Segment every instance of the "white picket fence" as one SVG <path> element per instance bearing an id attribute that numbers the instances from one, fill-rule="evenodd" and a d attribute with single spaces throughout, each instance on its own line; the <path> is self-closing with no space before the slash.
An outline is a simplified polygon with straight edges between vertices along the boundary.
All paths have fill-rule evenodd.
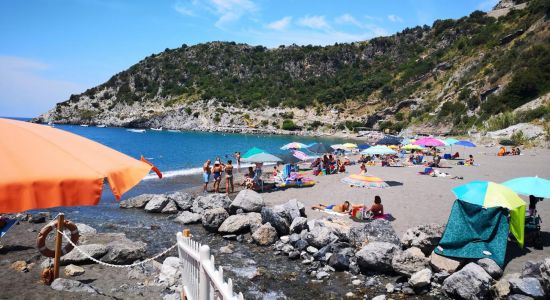
<path id="1" fill-rule="evenodd" d="M 194 240 L 190 237 L 185 237 L 181 232 L 177 232 L 178 251 L 182 269 L 183 296 L 189 300 L 209 300 L 213 299 L 232 300 L 244 300 L 243 293 L 235 294 L 233 290 L 233 284 L 231 278 L 225 282 L 223 276 L 223 270 L 221 266 L 216 270 L 214 256 L 210 256 L 210 249 L 208 245 L 202 245 Z"/>

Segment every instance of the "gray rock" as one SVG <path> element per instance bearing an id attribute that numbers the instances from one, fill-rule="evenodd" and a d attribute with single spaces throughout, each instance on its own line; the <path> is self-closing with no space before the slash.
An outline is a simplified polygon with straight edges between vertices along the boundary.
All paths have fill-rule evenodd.
<path id="1" fill-rule="evenodd" d="M 429 267 L 429 260 L 420 249 L 416 247 L 413 247 L 400 252 L 395 254 L 392 260 L 392 266 L 393 270 L 402 275 L 411 276 L 412 274 Z"/>
<path id="2" fill-rule="evenodd" d="M 289 243 L 293 245 L 299 240 L 303 238 L 298 234 L 294 234 L 296 233 L 289 235 L 289 239 L 288 243 Z"/>
<path id="3" fill-rule="evenodd" d="M 454 273 L 457 269 L 461 266 L 462 262 L 456 259 L 451 258 L 439 255 L 434 252 L 430 255 L 430 265 L 435 272 L 442 272 L 444 271 L 450 274 Z"/>
<path id="4" fill-rule="evenodd" d="M 288 244 L 284 244 L 284 245 L 281 250 L 283 252 L 288 255 L 290 252 L 294 251 L 294 247 L 292 247 L 292 246 Z"/>
<path id="5" fill-rule="evenodd" d="M 301 251 L 307 249 L 308 245 L 309 246 L 308 242 L 302 239 L 300 240 L 294 244 L 294 248 L 295 248 Z"/>
<path id="6" fill-rule="evenodd" d="M 286 243 L 288 243 L 290 241 L 290 237 L 287 235 L 285 236 L 281 236 L 280 238 L 281 242 Z"/>
<path id="7" fill-rule="evenodd" d="M 532 297 L 536 299 L 543 299 L 545 295 L 544 291 L 538 279 L 531 277 L 525 277 L 521 278 L 517 277 L 513 277 L 509 279 L 512 292 L 521 294 L 526 295 Z"/>
<path id="8" fill-rule="evenodd" d="M 180 261 L 178 257 L 167 257 L 163 262 L 160 272 L 159 277 L 159 283 L 164 284 L 168 286 L 171 286 L 179 282 L 180 277 L 181 279 Z"/>
<path id="9" fill-rule="evenodd" d="M 386 292 L 389 293 L 393 293 L 395 290 L 395 286 L 391 283 L 387 283 L 385 287 L 386 288 Z"/>
<path id="10" fill-rule="evenodd" d="M 384 295 L 380 295 L 373 297 L 372 300 L 386 300 L 386 296 Z"/>
<path id="11" fill-rule="evenodd" d="M 306 241 L 311 245 L 317 248 L 321 248 L 327 245 L 332 242 L 338 241 L 338 238 L 333 232 L 330 228 L 326 227 L 317 226 L 310 229 L 310 232 L 306 236 Z"/>
<path id="12" fill-rule="evenodd" d="M 292 199 L 287 202 L 283 204 L 274 206 L 273 209 L 276 213 L 285 218 L 288 222 L 288 224 L 291 224 L 294 219 L 298 217 L 305 217 L 305 206 L 300 202 L 295 199 Z"/>
<path id="13" fill-rule="evenodd" d="M 474 263 L 470 263 L 459 271 L 451 275 L 446 279 L 444 280 L 442 288 L 447 296 L 457 299 L 469 299 L 473 300 L 490 298 L 490 291 L 492 279 L 490 275 L 486 273 L 482 267 Z"/>
<path id="14" fill-rule="evenodd" d="M 169 199 L 168 200 L 168 201 L 164 208 L 161 211 L 161 213 L 168 214 L 174 214 L 178 213 L 178 209 L 175 202 Z"/>
<path id="15" fill-rule="evenodd" d="M 144 210 L 147 212 L 154 213 L 160 213 L 169 202 L 169 201 L 165 195 L 153 195 L 150 200 L 149 200 L 145 206 Z"/>
<path id="16" fill-rule="evenodd" d="M 146 243 L 139 241 L 132 241 L 126 238 L 121 238 L 107 244 L 108 252 L 100 259 L 106 263 L 117 264 L 127 264 L 132 263 L 145 257 L 146 251 Z"/>
<path id="17" fill-rule="evenodd" d="M 98 291 L 93 287 L 89 285 L 83 283 L 79 281 L 69 279 L 61 278 L 56 278 L 50 286 L 53 289 L 59 291 L 73 292 L 80 293 L 85 293 L 98 294 Z"/>
<path id="18" fill-rule="evenodd" d="M 189 211 L 183 211 L 173 220 L 176 222 L 182 224 L 191 224 L 201 222 L 202 218 L 200 214 L 193 213 Z"/>
<path id="19" fill-rule="evenodd" d="M 289 259 L 293 259 L 292 260 L 300 258 L 300 252 L 295 250 L 293 251 L 292 251 L 288 253 Z"/>
<path id="20" fill-rule="evenodd" d="M 534 298 L 525 295 L 517 294 L 513 294 L 508 297 L 508 300 L 534 300 Z"/>
<path id="21" fill-rule="evenodd" d="M 337 271 L 345 271 L 349 269 L 350 261 L 349 262 L 349 257 L 341 254 L 334 254 L 328 259 L 328 264 Z"/>
<path id="22" fill-rule="evenodd" d="M 312 246 L 308 246 L 306 249 L 307 252 L 311 254 L 314 254 L 318 252 L 319 250 L 316 248 Z"/>
<path id="23" fill-rule="evenodd" d="M 426 256 L 430 254 L 435 248 L 438 244 L 444 231 L 445 226 L 438 224 L 433 223 L 431 224 L 427 224 L 414 227 L 407 230 L 401 239 L 403 246 L 407 248 L 412 247 L 416 247 L 420 249 Z"/>
<path id="24" fill-rule="evenodd" d="M 476 263 L 482 267 L 493 279 L 498 279 L 503 275 L 503 271 L 494 260 L 488 258 L 479 259 Z"/>
<path id="25" fill-rule="evenodd" d="M 231 204 L 231 200 L 229 198 L 226 194 L 210 194 L 202 196 L 198 196 L 193 203 L 191 210 L 195 213 L 201 214 L 210 209 L 218 208 L 222 208 L 228 211 Z"/>
<path id="26" fill-rule="evenodd" d="M 129 199 L 120 201 L 119 206 L 121 208 L 144 208 L 149 201 L 156 195 L 153 194 L 143 194 Z"/>
<path id="27" fill-rule="evenodd" d="M 309 228 L 307 222 L 307 218 L 303 217 L 296 217 L 292 222 L 290 226 L 290 232 L 293 233 L 299 233 L 303 231 L 304 230 L 308 230 Z"/>
<path id="28" fill-rule="evenodd" d="M 230 206 L 230 212 L 235 212 L 239 209 L 241 209 L 245 212 L 261 212 L 261 210 L 265 205 L 263 198 L 260 194 L 250 189 L 247 189 L 240 191 L 236 197 L 232 202 Z"/>
<path id="29" fill-rule="evenodd" d="M 60 258 L 60 262 L 62 265 L 75 264 L 82 264 L 91 262 L 91 260 L 87 257 L 77 250 L 73 249 L 72 251 L 65 255 Z M 85 245 L 79 245 L 79 248 L 83 250 L 86 254 L 87 253 L 94 258 L 98 259 L 105 255 L 109 250 L 107 246 L 99 244 L 89 244 Z"/>
<path id="30" fill-rule="evenodd" d="M 260 214 L 255 212 L 250 212 L 252 213 L 248 213 L 242 214 L 229 216 L 220 226 L 218 229 L 218 232 L 223 233 L 240 233 L 249 232 L 251 229 L 251 227 L 258 228 L 262 225 L 262 218 Z"/>
<path id="31" fill-rule="evenodd" d="M 359 251 L 355 254 L 358 260 L 358 265 L 362 268 L 367 270 L 376 271 L 383 271 L 383 272 L 392 270 L 392 260 L 394 255 L 400 251 L 400 250 L 396 244 L 385 242 L 370 242 Z"/>
<path id="32" fill-rule="evenodd" d="M 229 254 L 233 253 L 234 246 L 231 244 L 229 244 L 229 245 L 221 247 L 220 246 L 219 252 L 225 254 Z"/>
<path id="33" fill-rule="evenodd" d="M 174 201 L 180 211 L 181 210 L 186 211 L 191 209 L 194 201 L 194 199 L 192 195 L 188 193 L 182 192 L 175 192 L 170 194 L 169 195 L 168 193 L 167 198 L 173 201 Z"/>
<path id="34" fill-rule="evenodd" d="M 264 246 L 272 244 L 277 240 L 277 231 L 272 227 L 270 223 L 266 223 L 262 225 L 252 234 L 252 236 L 253 240 L 259 245 Z"/>
<path id="35" fill-rule="evenodd" d="M 449 273 L 445 271 L 440 271 L 442 272 L 434 273 L 432 276 L 434 282 L 438 283 L 442 283 L 445 279 L 449 277 L 450 275 Z"/>
<path id="36" fill-rule="evenodd" d="M 495 296 L 500 299 L 503 299 L 509 295 L 511 291 L 510 288 L 510 284 L 508 280 L 504 278 L 495 283 L 493 287 L 493 291 Z"/>
<path id="37" fill-rule="evenodd" d="M 412 275 L 408 281 L 409 285 L 415 289 L 424 287 L 430 285 L 431 280 L 432 276 L 432 272 L 430 269 L 426 268 L 426 269 L 421 270 L 413 274 Z"/>
<path id="38" fill-rule="evenodd" d="M 317 271 L 316 277 L 319 281 L 320 280 L 330 277 L 330 274 L 324 271 L 319 271 L 318 273 Z"/>
<path id="39" fill-rule="evenodd" d="M 289 234 L 289 230 L 290 222 L 284 217 L 275 212 L 272 208 L 268 207 L 263 207 L 261 210 L 261 215 L 263 224 L 264 223 L 270 223 L 276 230 L 279 236 L 281 236 Z"/>
<path id="40" fill-rule="evenodd" d="M 37 214 L 29 214 L 27 220 L 30 223 L 34 223 L 36 224 L 41 223 L 45 223 L 46 221 L 46 217 L 44 214 L 40 214 L 41 213 Z"/>
<path id="41" fill-rule="evenodd" d="M 217 231 L 220 226 L 229 216 L 229 215 L 226 210 L 222 207 L 217 207 L 219 208 L 208 209 L 203 213 L 202 218 L 202 225 L 209 231 Z"/>
<path id="42" fill-rule="evenodd" d="M 550 258 L 543 259 L 545 260 L 535 262 L 533 261 L 529 261 L 525 263 L 522 269 L 522 277 L 533 277 L 538 279 L 543 287 L 547 293 L 550 293 Z"/>
<path id="43" fill-rule="evenodd" d="M 71 264 L 67 266 L 66 266 L 64 270 L 65 275 L 68 276 L 76 276 L 81 275 L 85 273 L 85 270 L 81 267 Z"/>
<path id="44" fill-rule="evenodd" d="M 76 223 L 76 225 L 78 229 L 80 235 L 93 235 L 97 233 L 97 230 L 94 228 L 86 224 L 82 223 Z"/>
<path id="45" fill-rule="evenodd" d="M 361 247 L 364 243 L 377 242 L 384 242 L 391 243 L 395 245 L 400 245 L 399 239 L 390 223 L 386 220 L 376 219 L 369 222 L 359 224 L 355 225 L 350 229 L 349 236 L 349 241 L 357 247 Z"/>

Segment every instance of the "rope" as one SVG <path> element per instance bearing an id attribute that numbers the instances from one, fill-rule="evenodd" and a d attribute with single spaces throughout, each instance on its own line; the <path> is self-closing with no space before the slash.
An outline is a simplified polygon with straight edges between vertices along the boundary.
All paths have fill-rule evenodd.
<path id="1" fill-rule="evenodd" d="M 89 259 L 101 265 L 108 266 L 106 267 L 123 268 L 129 268 L 145 264 L 146 263 L 156 259 L 164 255 L 173 249 L 178 245 L 177 242 L 173 245 L 162 252 L 150 258 L 132 264 L 126 265 L 117 265 L 104 262 L 92 257 L 81 249 L 74 243 L 71 240 L 65 233 L 58 230 L 57 231 L 57 232 L 62 234 L 65 239 L 78 251 Z"/>

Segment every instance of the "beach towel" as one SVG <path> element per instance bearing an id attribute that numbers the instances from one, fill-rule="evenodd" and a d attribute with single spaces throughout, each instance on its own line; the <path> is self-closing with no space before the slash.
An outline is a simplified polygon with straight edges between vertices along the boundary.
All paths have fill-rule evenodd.
<path id="1" fill-rule="evenodd" d="M 495 261 L 499 266 L 503 267 L 505 260 L 505 256 L 509 230 L 509 224 L 507 218 L 508 214 L 508 210 L 502 207 L 484 208 L 481 206 L 465 202 L 460 200 L 456 200 L 453 205 L 444 234 L 434 252 L 443 256 L 474 259 L 485 258 L 489 258 Z"/>
<path id="2" fill-rule="evenodd" d="M 0 228 L 0 238 L 4 236 L 9 230 L 17 221 L 16 219 L 4 219 L 5 223 L 6 222 L 4 226 Z"/>

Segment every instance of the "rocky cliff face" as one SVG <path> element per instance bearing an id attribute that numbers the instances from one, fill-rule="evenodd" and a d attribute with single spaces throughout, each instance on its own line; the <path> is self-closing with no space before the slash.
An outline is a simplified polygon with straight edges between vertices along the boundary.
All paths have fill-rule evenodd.
<path id="1" fill-rule="evenodd" d="M 368 127 L 398 131 L 406 127 L 423 127 L 432 131 L 467 130 L 494 114 L 513 109 L 545 93 L 550 89 L 548 73 L 550 51 L 548 31 L 549 3 L 541 0 L 532 0 L 522 9 L 515 9 L 497 19 L 478 11 L 458 20 L 437 20 L 433 25 L 407 29 L 397 34 L 368 41 L 322 47 L 295 45 L 273 49 L 242 44 L 215 42 L 171 49 L 148 57 L 102 84 L 56 105 L 53 109 L 35 119 L 40 122 L 80 124 L 100 124 L 141 128 L 160 127 L 167 129 L 243 131 L 258 131 L 298 130 L 314 132 L 331 132 L 359 127 Z M 495 9 L 507 8 L 516 2 L 502 1 Z M 535 79 L 538 83 L 531 87 L 523 77 Z"/>

